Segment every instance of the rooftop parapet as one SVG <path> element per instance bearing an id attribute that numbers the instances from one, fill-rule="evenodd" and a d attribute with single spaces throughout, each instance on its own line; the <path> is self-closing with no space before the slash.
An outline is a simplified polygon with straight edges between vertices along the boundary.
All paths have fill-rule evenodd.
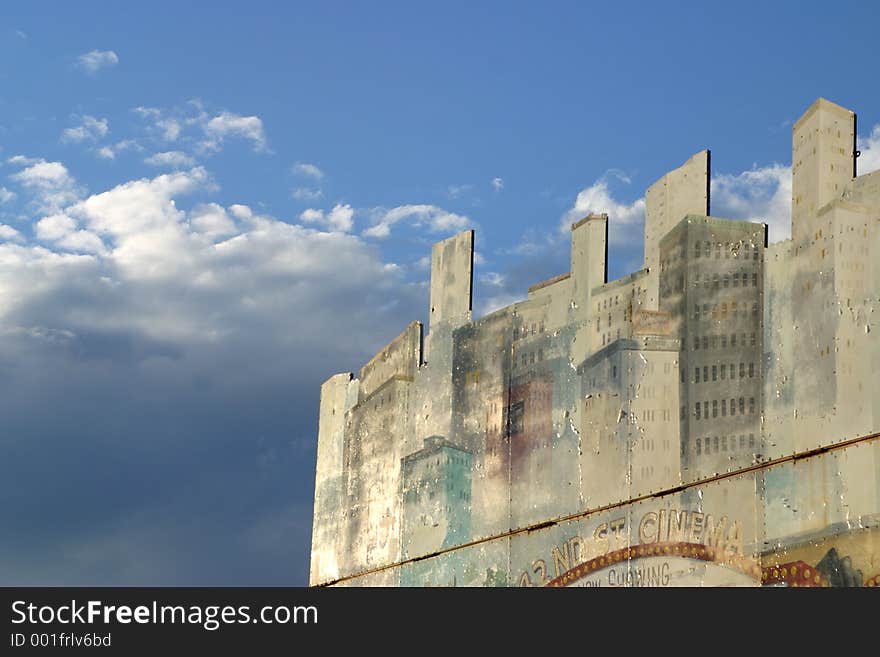
<path id="1" fill-rule="evenodd" d="M 467 230 L 433 245 L 431 266 L 429 330 L 433 329 L 442 323 L 450 323 L 457 326 L 471 320 L 472 306 L 474 237 L 474 230 Z"/>
<path id="2" fill-rule="evenodd" d="M 410 381 L 414 379 L 416 372 L 422 361 L 422 322 L 414 321 L 400 334 L 361 368 L 359 376 L 360 383 L 359 394 L 359 399 L 363 400 L 388 380 L 395 377 Z"/>

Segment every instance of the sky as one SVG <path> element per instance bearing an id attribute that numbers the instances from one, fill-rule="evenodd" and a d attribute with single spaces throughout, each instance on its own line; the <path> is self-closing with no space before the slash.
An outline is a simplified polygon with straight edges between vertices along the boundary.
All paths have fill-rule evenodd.
<path id="1" fill-rule="evenodd" d="M 859 174 L 880 168 L 880 51 L 876 44 L 880 7 L 864 2 L 815 3 L 587 3 L 583 2 L 175 3 L 5 3 L 0 10 L 0 517 L 0 583 L 7 585 L 307 585 L 320 383 L 336 372 L 355 371 L 413 320 L 427 320 L 430 244 L 468 228 L 476 229 L 474 317 L 525 297 L 527 286 L 568 270 L 570 224 L 592 211 L 610 213 L 609 276 L 615 279 L 642 267 L 645 188 L 703 148 L 712 149 L 712 215 L 769 223 L 771 243 L 789 237 L 791 124 L 821 95 L 858 113 Z"/>

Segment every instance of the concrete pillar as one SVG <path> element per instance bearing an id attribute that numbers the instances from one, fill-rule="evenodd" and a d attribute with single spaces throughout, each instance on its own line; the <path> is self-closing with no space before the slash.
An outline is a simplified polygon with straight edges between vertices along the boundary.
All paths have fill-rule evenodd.
<path id="1" fill-rule="evenodd" d="M 572 298 L 578 308 L 582 308 L 589 312 L 592 288 L 607 283 L 607 250 L 608 214 L 591 214 L 571 226 L 572 234 L 571 259 Z"/>
<path id="2" fill-rule="evenodd" d="M 433 245 L 430 292 L 430 315 L 429 328 L 432 332 L 439 324 L 446 323 L 459 325 L 471 320 L 474 237 L 474 230 L 468 230 Z"/>
<path id="3" fill-rule="evenodd" d="M 795 124 L 792 131 L 792 236 L 795 248 L 799 249 L 809 243 L 816 230 L 815 221 L 818 209 L 841 196 L 846 186 L 855 176 L 855 150 L 856 116 L 854 112 L 822 98 L 818 98 Z"/>

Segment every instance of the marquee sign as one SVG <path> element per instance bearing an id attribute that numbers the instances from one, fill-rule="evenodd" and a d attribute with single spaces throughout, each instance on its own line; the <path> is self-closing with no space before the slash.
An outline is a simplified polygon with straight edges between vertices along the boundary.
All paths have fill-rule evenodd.
<path id="1" fill-rule="evenodd" d="M 725 516 L 719 517 L 696 511 L 665 508 L 644 513 L 635 527 L 630 530 L 627 517 L 623 516 L 598 524 L 589 538 L 575 536 L 551 548 L 549 559 L 538 558 L 519 576 L 520 586 L 542 586 L 627 587 L 704 585 L 708 583 L 736 585 L 759 585 L 762 577 L 761 568 L 753 557 L 744 555 L 740 523 Z M 638 543 L 631 544 L 631 535 Z"/>

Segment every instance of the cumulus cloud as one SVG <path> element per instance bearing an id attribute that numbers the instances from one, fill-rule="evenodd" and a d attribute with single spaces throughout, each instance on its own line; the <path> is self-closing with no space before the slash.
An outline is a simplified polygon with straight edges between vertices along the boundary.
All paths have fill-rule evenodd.
<path id="1" fill-rule="evenodd" d="M 22 236 L 19 231 L 10 226 L 0 223 L 0 240 L 7 241 L 17 241 L 22 239 Z"/>
<path id="2" fill-rule="evenodd" d="M 77 223 L 67 215 L 57 214 L 42 219 L 38 221 L 35 227 L 35 232 L 37 237 L 42 240 L 56 240 L 75 229 Z"/>
<path id="3" fill-rule="evenodd" d="M 15 193 L 9 190 L 4 187 L 0 186 L 0 205 L 13 201 L 16 197 Z"/>
<path id="4" fill-rule="evenodd" d="M 326 213 L 322 210 L 310 208 L 301 213 L 300 218 L 304 223 L 314 223 L 325 226 L 335 231 L 346 232 L 350 231 L 353 226 L 353 219 L 354 211 L 350 205 L 344 204 L 337 204 L 333 209 Z"/>
<path id="5" fill-rule="evenodd" d="M 237 233 L 238 229 L 234 220 L 224 208 L 217 203 L 199 204 L 191 211 L 189 222 L 193 230 L 212 239 L 233 235 Z"/>
<path id="6" fill-rule="evenodd" d="M 491 187 L 496 191 L 501 191 L 504 187 L 504 180 L 499 177 L 495 177 L 491 182 Z"/>
<path id="7" fill-rule="evenodd" d="M 713 176 L 711 183 L 712 214 L 719 217 L 745 220 L 768 224 L 768 238 L 771 243 L 790 238 L 792 181 L 791 166 L 773 164 L 765 167 L 756 167 L 738 174 L 722 174 Z"/>
<path id="8" fill-rule="evenodd" d="M 302 220 L 332 227 L 331 233 L 282 222 L 240 204 L 224 207 L 216 203 L 199 204 L 187 212 L 178 207 L 178 200 L 190 194 L 209 190 L 209 179 L 203 169 L 197 169 L 130 181 L 67 206 L 62 211 L 39 219 L 35 224 L 35 239 L 48 247 L 32 244 L 12 250 L 0 244 L 0 261 L 20 265 L 0 269 L 0 299 L 8 299 L 3 290 L 17 289 L 18 306 L 0 308 L 0 316 L 12 317 L 25 301 L 34 272 L 51 266 L 58 275 L 55 293 L 62 297 L 84 279 L 101 289 L 110 284 L 116 303 L 125 298 L 124 307 L 106 308 L 100 298 L 84 299 L 75 294 L 53 322 L 78 336 L 82 331 L 113 330 L 134 331 L 157 340 L 202 342 L 231 330 L 229 312 L 240 312 L 239 322 L 255 312 L 275 321 L 278 292 L 298 290 L 285 304 L 293 314 L 319 300 L 312 287 L 296 288 L 302 281 L 337 280 L 345 287 L 352 283 L 339 278 L 340 266 L 360 285 L 371 279 L 374 285 L 399 268 L 383 263 L 360 238 L 342 234 L 351 228 L 352 207 L 340 203 L 327 213 L 318 211 Z M 61 275 L 68 265 L 77 269 Z M 20 279 L 26 266 L 31 273 Z"/>
<path id="9" fill-rule="evenodd" d="M 293 168 L 293 174 L 301 176 L 311 178 L 318 181 L 323 179 L 325 175 L 323 171 L 315 165 L 310 163 L 296 163 Z"/>
<path id="10" fill-rule="evenodd" d="M 114 66 L 119 63 L 119 58 L 115 52 L 111 50 L 103 51 L 97 50 L 93 50 L 78 56 L 77 61 L 80 68 L 90 73 L 95 73 L 103 68 Z"/>
<path id="11" fill-rule="evenodd" d="M 0 461 L 0 497 L 18 500 L 3 516 L 6 539 L 0 543 L 0 578 L 9 584 L 209 585 L 306 584 L 315 444 L 314 421 L 320 384 L 330 373 L 357 368 L 428 306 L 425 294 L 402 281 L 400 268 L 383 260 L 375 248 L 356 235 L 293 224 L 257 212 L 246 204 L 187 203 L 211 194 L 211 178 L 198 167 L 122 183 L 66 204 L 57 211 L 34 217 L 34 235 L 25 239 L 0 226 L 0 361 L 9 376 L 0 377 L 0 410 L 7 439 L 17 458 Z M 39 180 L 72 178 L 68 171 L 46 166 Z M 350 210 L 339 205 L 324 220 L 341 222 Z M 20 474 L 53 472 L 50 478 Z"/>
<path id="12" fill-rule="evenodd" d="M 857 161 L 857 171 L 858 175 L 863 175 L 880 169 L 880 124 L 874 126 L 872 131 L 867 138 L 859 137 L 857 141 L 858 145 L 857 148 L 861 153 Z"/>
<path id="13" fill-rule="evenodd" d="M 472 224 L 471 220 L 466 216 L 456 214 L 435 206 L 421 204 L 419 205 L 405 205 L 396 207 L 389 210 L 376 210 L 372 212 L 374 219 L 373 224 L 363 232 L 364 236 L 375 238 L 385 238 L 390 235 L 392 226 L 405 220 L 416 227 L 426 227 L 429 232 L 435 233 L 454 232 L 462 230 Z"/>
<path id="14" fill-rule="evenodd" d="M 264 132 L 262 120 L 256 116 L 243 116 L 229 112 L 223 112 L 203 122 L 202 127 L 208 139 L 201 143 L 201 148 L 206 151 L 213 151 L 218 150 L 226 138 L 231 136 L 240 137 L 251 141 L 255 151 L 267 151 L 267 142 Z"/>
<path id="15" fill-rule="evenodd" d="M 611 170 L 604 176 L 578 193 L 574 205 L 563 215 L 560 226 L 561 233 L 568 234 L 571 225 L 591 213 L 607 213 L 609 217 L 609 243 L 623 244 L 628 242 L 633 230 L 633 226 L 639 226 L 638 230 L 643 230 L 645 215 L 645 198 L 641 197 L 631 202 L 620 201 L 614 198 L 609 187 L 609 178 L 614 177 L 626 185 L 629 179 Z"/>
<path id="16" fill-rule="evenodd" d="M 19 165 L 26 164 L 26 168 L 8 177 L 18 183 L 32 194 L 32 203 L 40 212 L 53 213 L 65 205 L 74 201 L 81 195 L 82 191 L 64 165 L 58 161 L 50 162 L 18 155 L 8 159 L 10 163 Z"/>
<path id="17" fill-rule="evenodd" d="M 77 228 L 77 222 L 72 218 L 63 214 L 56 214 L 39 220 L 35 225 L 35 234 L 38 239 L 44 242 L 53 242 L 58 247 L 64 250 L 81 253 L 101 253 L 105 252 L 105 246 L 100 238 L 95 233 Z"/>
<path id="18" fill-rule="evenodd" d="M 178 207 L 178 201 L 190 194 L 210 190 L 210 178 L 202 168 L 127 182 L 69 205 L 35 222 L 35 244 L 0 253 L 0 261 L 29 263 L 38 269 L 53 263 L 91 263 L 92 268 L 75 276 L 94 277 L 94 284 L 109 278 L 114 286 L 144 292 L 145 286 L 164 289 L 174 297 L 185 288 L 214 290 L 204 298 L 222 310 L 225 306 L 212 296 L 221 290 L 228 299 L 241 295 L 231 304 L 245 312 L 255 304 L 271 314 L 279 275 L 293 285 L 300 280 L 329 275 L 334 279 L 341 260 L 351 258 L 352 273 L 365 266 L 364 276 L 381 278 L 398 268 L 382 263 L 360 238 L 342 234 L 351 229 L 353 209 L 341 203 L 328 212 L 312 209 L 302 220 L 331 228 L 331 233 L 283 222 L 254 212 L 249 206 L 238 204 L 227 207 L 214 203 L 202 203 L 187 211 Z M 197 308 L 170 310 L 151 292 L 145 296 L 131 294 L 131 305 L 145 303 L 150 307 L 134 313 L 131 308 L 108 316 L 105 308 L 79 309 L 74 324 L 58 321 L 73 332 L 112 325 L 151 334 L 154 338 L 201 340 L 222 330 L 220 324 Z M 17 281 L 13 270 L 3 269 L 0 275 L 6 285 L 27 291 L 25 281 Z M 93 254 L 90 260 L 65 259 L 70 251 Z M 76 279 L 63 276 L 57 283 L 62 288 Z M 3 235 L 13 236 L 10 228 Z"/>
<path id="19" fill-rule="evenodd" d="M 110 130 L 107 118 L 100 119 L 87 115 L 82 118 L 81 123 L 77 126 L 65 129 L 62 133 L 61 140 L 66 143 L 79 143 L 87 140 L 96 141 L 106 136 Z"/>
<path id="20" fill-rule="evenodd" d="M 145 163 L 152 166 L 161 167 L 166 167 L 181 168 L 190 167 L 195 164 L 195 160 L 188 155 L 180 151 L 168 151 L 157 153 L 145 159 Z"/>

